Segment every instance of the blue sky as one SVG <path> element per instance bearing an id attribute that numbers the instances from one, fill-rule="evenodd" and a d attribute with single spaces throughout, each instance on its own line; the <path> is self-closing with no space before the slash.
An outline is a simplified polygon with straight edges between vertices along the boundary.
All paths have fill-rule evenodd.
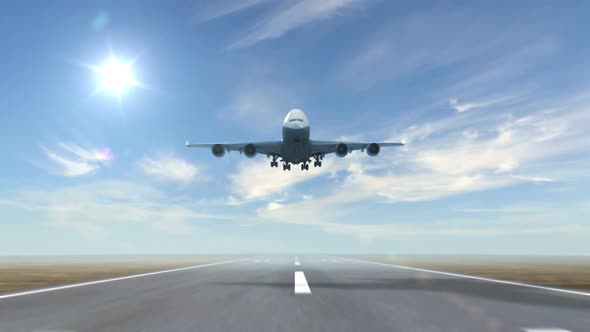
<path id="1" fill-rule="evenodd" d="M 590 96 L 588 4 L 582 2 L 524 1 L 475 2 L 311 1 L 311 0 L 178 1 L 174 2 L 114 1 L 91 4 L 66 1 L 47 3 L 2 2 L 0 11 L 7 14 L 0 21 L 3 49 L 0 59 L 0 119 L 2 162 L 0 180 L 0 255 L 38 254 L 203 253 L 292 252 L 528 254 L 590 254 L 590 203 L 588 170 L 590 166 Z M 270 168 L 264 156 L 248 159 L 234 152 L 218 160 L 209 151 L 184 148 L 184 141 L 208 142 L 280 140 L 282 118 L 292 108 L 301 108 L 310 118 L 312 139 L 377 141 L 407 141 L 405 148 L 384 150 L 376 159 L 359 152 L 342 159 L 330 155 L 320 170 L 287 172 Z M 98 90 L 97 73 L 89 68 L 104 63 L 110 54 L 133 63 L 134 76 L 142 85 L 129 88 L 120 96 Z"/>

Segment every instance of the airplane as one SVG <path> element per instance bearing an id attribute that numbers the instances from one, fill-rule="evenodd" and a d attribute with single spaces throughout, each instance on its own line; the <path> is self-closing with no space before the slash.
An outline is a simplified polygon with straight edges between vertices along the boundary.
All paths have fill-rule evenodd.
<path id="1" fill-rule="evenodd" d="M 310 139 L 310 128 L 309 121 L 304 112 L 298 109 L 293 109 L 284 117 L 282 132 L 282 141 L 276 141 L 241 143 L 194 144 L 187 141 L 185 145 L 189 147 L 202 148 L 210 148 L 214 156 L 223 157 L 226 152 L 239 151 L 251 159 L 259 153 L 273 159 L 270 163 L 270 167 L 278 167 L 279 158 L 283 165 L 283 171 L 291 171 L 291 164 L 301 164 L 301 170 L 309 171 L 309 164 L 314 158 L 314 167 L 320 167 L 326 154 L 334 153 L 339 157 L 344 157 L 355 150 L 367 151 L 368 156 L 376 156 L 380 153 L 381 147 L 403 146 L 405 143 L 373 143 L 328 141 L 318 141 Z"/>

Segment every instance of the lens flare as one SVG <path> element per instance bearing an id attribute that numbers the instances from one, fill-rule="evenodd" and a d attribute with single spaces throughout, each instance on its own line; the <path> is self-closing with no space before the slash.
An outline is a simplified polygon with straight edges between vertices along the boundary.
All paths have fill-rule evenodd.
<path id="1" fill-rule="evenodd" d="M 114 157 L 110 148 L 106 147 L 104 147 L 99 150 L 94 152 L 94 159 L 97 161 L 109 161 L 113 160 Z"/>

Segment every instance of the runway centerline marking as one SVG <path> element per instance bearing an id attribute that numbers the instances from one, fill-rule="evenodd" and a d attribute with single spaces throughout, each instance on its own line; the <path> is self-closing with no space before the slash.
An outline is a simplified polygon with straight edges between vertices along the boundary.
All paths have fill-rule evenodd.
<path id="1" fill-rule="evenodd" d="M 294 262 L 295 267 L 296 266 L 300 266 L 301 265 L 299 261 L 295 261 L 297 262 Z"/>
<path id="2" fill-rule="evenodd" d="M 518 282 L 503 280 L 481 277 L 447 272 L 425 269 L 411 267 L 392 264 L 368 261 L 356 259 L 349 258 L 339 257 L 340 259 L 384 266 L 392 267 L 409 270 L 424 272 L 442 275 L 458 277 L 476 280 L 509 285 L 519 286 L 538 289 L 576 295 L 586 296 L 590 296 L 590 292 L 586 292 L 543 286 Z M 559 330 L 555 330 L 554 332 L 561 331 Z M 566 330 L 562 330 L 562 331 L 569 332 Z"/>
<path id="3" fill-rule="evenodd" d="M 571 331 L 558 328 L 522 328 L 523 331 L 530 332 L 571 332 Z"/>
<path id="4" fill-rule="evenodd" d="M 311 294 L 311 291 L 303 271 L 296 271 L 294 277 L 294 290 L 295 294 Z"/>
<path id="5" fill-rule="evenodd" d="M 0 300 L 15 297 L 30 295 L 54 291 L 66 289 L 93 285 L 129 279 L 139 278 L 144 277 L 175 272 L 201 268 L 225 264 L 233 263 L 246 260 L 250 260 L 253 258 L 249 257 L 250 258 L 245 258 L 233 260 L 204 264 L 186 267 L 140 274 L 121 277 L 79 283 L 61 286 L 47 288 L 28 291 L 24 291 L 10 294 L 0 295 Z"/>

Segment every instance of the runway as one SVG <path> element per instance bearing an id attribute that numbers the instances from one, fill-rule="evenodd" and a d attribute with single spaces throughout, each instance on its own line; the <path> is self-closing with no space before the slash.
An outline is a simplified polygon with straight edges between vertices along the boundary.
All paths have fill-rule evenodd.
<path id="1" fill-rule="evenodd" d="M 0 293 L 0 332 L 65 331 L 78 332 L 117 331 L 253 331 L 402 331 L 431 332 L 487 331 L 590 332 L 590 296 L 582 292 L 575 294 L 416 270 L 331 256 L 265 256 L 130 278 L 24 294 L 10 297 Z"/>

